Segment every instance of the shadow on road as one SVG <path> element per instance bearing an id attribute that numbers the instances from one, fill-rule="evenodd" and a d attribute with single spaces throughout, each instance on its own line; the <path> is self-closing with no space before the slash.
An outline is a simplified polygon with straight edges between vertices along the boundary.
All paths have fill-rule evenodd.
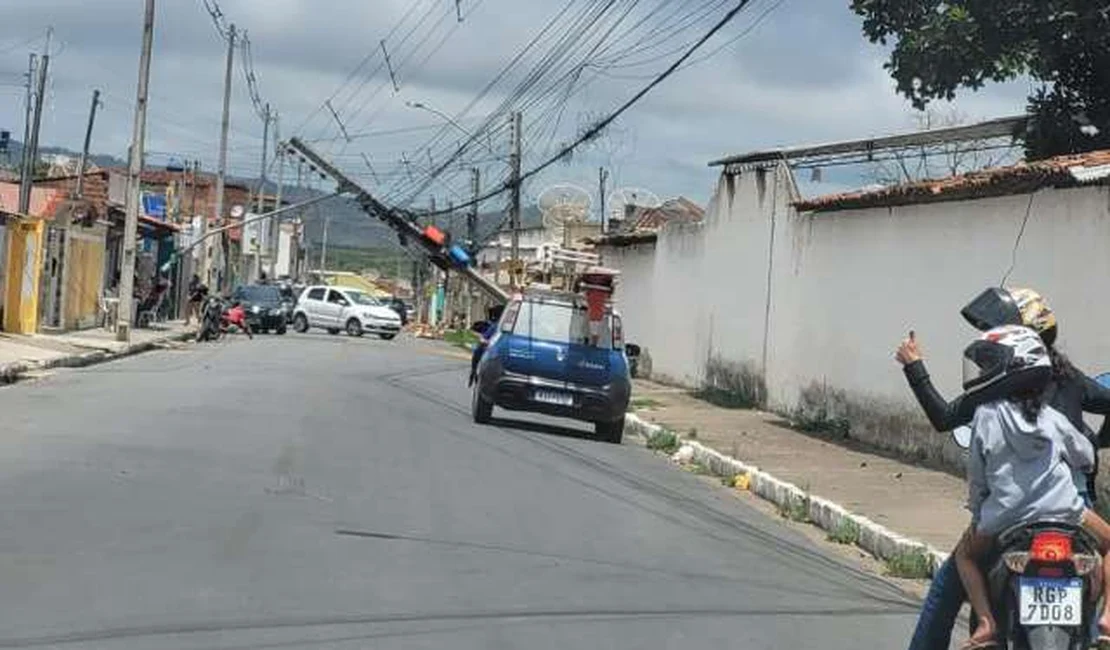
<path id="1" fill-rule="evenodd" d="M 592 439 L 594 432 L 574 429 L 549 423 L 499 417 L 493 417 L 490 422 L 495 426 L 551 435 L 582 440 Z"/>

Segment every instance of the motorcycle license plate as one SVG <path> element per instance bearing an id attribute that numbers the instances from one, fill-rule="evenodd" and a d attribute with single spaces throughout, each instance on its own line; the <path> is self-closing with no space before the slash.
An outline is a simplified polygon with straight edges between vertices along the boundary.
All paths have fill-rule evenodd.
<path id="1" fill-rule="evenodd" d="M 533 397 L 535 401 L 550 404 L 562 406 L 573 406 L 573 396 L 569 394 L 556 391 L 544 390 L 535 390 Z"/>
<path id="2" fill-rule="evenodd" d="M 1019 577 L 1020 595 L 1019 599 L 1020 613 L 1020 624 L 1024 626 L 1080 626 L 1082 621 L 1083 582 L 1078 578 L 1065 578 L 1057 579 L 1049 578 Z"/>

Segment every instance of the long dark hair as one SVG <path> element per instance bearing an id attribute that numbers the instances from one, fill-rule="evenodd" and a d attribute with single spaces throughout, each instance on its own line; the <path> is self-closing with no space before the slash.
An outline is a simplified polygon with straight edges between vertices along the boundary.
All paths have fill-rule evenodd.
<path id="1" fill-rule="evenodd" d="M 1010 399 L 1019 409 L 1024 419 L 1030 424 L 1034 424 L 1038 421 L 1040 413 L 1045 404 L 1045 395 L 1043 390 L 1020 393 L 1013 396 Z"/>
<path id="2" fill-rule="evenodd" d="M 1020 393 L 1013 396 L 1010 400 L 1018 406 L 1024 418 L 1031 423 L 1036 422 L 1047 400 L 1047 392 L 1056 388 L 1052 384 L 1072 380 L 1078 372 L 1067 357 L 1055 347 L 1058 331 L 1055 326 L 1039 334 L 1045 344 L 1052 366 L 1052 380 L 1050 385 L 1041 390 Z"/>

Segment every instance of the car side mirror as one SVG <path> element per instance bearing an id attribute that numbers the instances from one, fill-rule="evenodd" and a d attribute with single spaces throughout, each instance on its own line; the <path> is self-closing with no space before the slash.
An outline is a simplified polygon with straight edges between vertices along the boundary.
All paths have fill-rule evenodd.
<path id="1" fill-rule="evenodd" d="M 952 431 L 952 436 L 955 443 L 961 448 L 966 450 L 970 448 L 972 431 L 970 427 L 966 426 L 960 426 Z"/>
<path id="2" fill-rule="evenodd" d="M 625 352 L 627 356 L 634 358 L 641 356 L 641 348 L 637 344 L 629 343 L 625 343 Z"/>
<path id="3" fill-rule="evenodd" d="M 350 305 L 350 304 L 347 300 L 343 299 L 342 299 L 337 303 L 345 307 Z"/>

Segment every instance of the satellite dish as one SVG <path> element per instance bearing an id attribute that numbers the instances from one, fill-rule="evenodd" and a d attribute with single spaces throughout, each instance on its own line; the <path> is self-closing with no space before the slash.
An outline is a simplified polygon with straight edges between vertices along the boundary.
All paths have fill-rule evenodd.
<path id="1" fill-rule="evenodd" d="M 244 213 L 244 209 L 242 205 L 236 205 L 231 208 L 230 212 L 230 216 L 234 218 L 241 218 Z"/>
<path id="2" fill-rule="evenodd" d="M 566 229 L 568 224 L 581 223 L 585 221 L 589 215 L 592 199 L 590 193 L 581 187 L 569 184 L 558 184 L 548 188 L 541 192 L 537 200 L 537 204 L 541 212 L 543 227 L 549 231 L 552 240 L 561 245 L 566 245 Z"/>
<path id="3" fill-rule="evenodd" d="M 636 208 L 656 208 L 661 206 L 662 202 L 656 194 L 646 189 L 630 187 L 615 189 L 608 198 L 610 227 L 615 223 L 623 223 L 630 211 Z"/>

